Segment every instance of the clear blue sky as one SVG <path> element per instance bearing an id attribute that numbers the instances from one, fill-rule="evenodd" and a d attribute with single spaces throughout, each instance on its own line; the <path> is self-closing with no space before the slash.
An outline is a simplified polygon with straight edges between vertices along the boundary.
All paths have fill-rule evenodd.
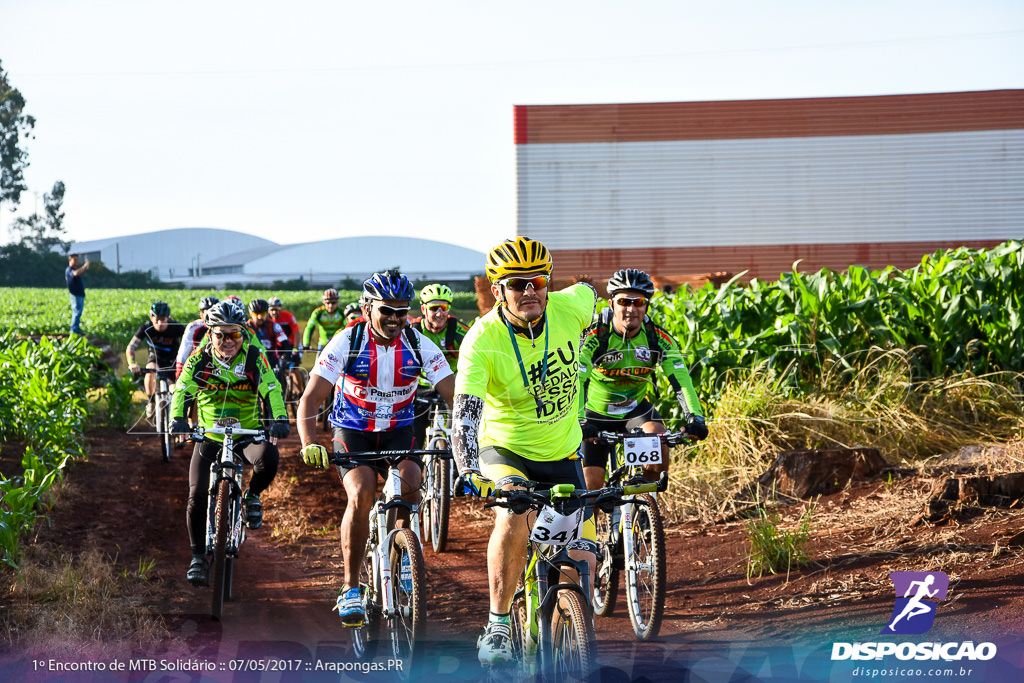
<path id="1" fill-rule="evenodd" d="M 1024 88 L 1024 3 L 1019 0 L 912 1 L 906 0 L 639 0 L 399 1 L 378 3 L 296 0 L 290 2 L 194 0 L 4 0 L 0 5 L 0 60 L 37 120 L 35 139 L 27 142 L 31 165 L 19 215 L 30 214 L 58 178 L 67 184 L 65 211 L 70 237 L 83 240 L 175 227 L 214 227 L 244 231 L 284 243 L 373 234 L 416 236 L 442 240 L 483 251 L 516 231 L 516 191 L 513 105 L 812 97 Z M 7 241 L 13 214 L 3 209 L 0 239 Z"/>

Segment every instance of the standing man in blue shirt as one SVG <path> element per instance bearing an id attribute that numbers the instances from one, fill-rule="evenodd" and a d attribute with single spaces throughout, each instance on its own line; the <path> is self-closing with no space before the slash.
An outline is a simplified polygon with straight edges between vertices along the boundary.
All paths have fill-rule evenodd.
<path id="1" fill-rule="evenodd" d="M 69 264 L 65 274 L 69 294 L 72 317 L 70 330 L 72 334 L 82 335 L 80 323 L 84 308 L 85 290 L 80 276 L 90 265 L 88 261 L 79 267 L 79 254 L 70 254 L 67 259 Z"/>

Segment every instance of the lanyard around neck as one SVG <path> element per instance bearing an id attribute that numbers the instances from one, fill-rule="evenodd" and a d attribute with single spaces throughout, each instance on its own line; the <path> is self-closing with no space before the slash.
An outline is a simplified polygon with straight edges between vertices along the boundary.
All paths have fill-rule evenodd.
<path id="1" fill-rule="evenodd" d="M 525 367 L 518 345 L 512 324 L 503 316 L 515 353 L 525 388 L 529 391 L 529 384 Z M 549 325 L 544 321 L 544 353 L 543 357 L 540 381 L 539 385 L 543 386 L 548 370 L 548 337 Z M 534 395 L 535 400 L 540 403 L 538 396 Z"/>

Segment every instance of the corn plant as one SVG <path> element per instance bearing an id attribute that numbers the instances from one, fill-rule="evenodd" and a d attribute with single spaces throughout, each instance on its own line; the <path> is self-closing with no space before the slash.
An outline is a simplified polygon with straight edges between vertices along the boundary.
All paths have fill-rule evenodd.
<path id="1" fill-rule="evenodd" d="M 88 417 L 86 396 L 88 389 L 96 383 L 97 376 L 95 368 L 100 352 L 77 336 L 59 341 L 43 337 L 37 342 L 21 339 L 7 334 L 0 337 L 0 441 L 15 439 L 26 443 L 20 473 L 0 473 L 0 562 L 15 566 L 19 557 L 19 537 L 41 517 L 39 510 L 47 505 L 46 491 L 59 479 L 68 462 L 84 453 L 84 430 Z"/>
<path id="2" fill-rule="evenodd" d="M 924 380 L 967 372 L 980 375 L 997 371 L 1023 372 L 1024 360 L 1024 245 L 1013 240 L 990 250 L 954 249 L 925 256 L 917 267 L 904 271 L 889 267 L 878 272 L 855 266 L 841 273 L 826 269 L 813 273 L 800 272 L 797 265 L 774 282 L 740 282 L 741 274 L 717 289 L 711 283 L 698 290 L 682 289 L 673 296 L 655 296 L 650 314 L 679 340 L 699 378 L 698 393 L 713 407 L 734 373 L 765 364 L 778 375 L 787 374 L 791 389 L 806 393 L 814 389 L 825 366 L 843 366 L 851 378 L 858 370 L 851 356 L 872 348 L 907 352 L 913 380 Z M 670 389 L 662 378 L 660 409 L 663 415 L 678 417 Z"/>

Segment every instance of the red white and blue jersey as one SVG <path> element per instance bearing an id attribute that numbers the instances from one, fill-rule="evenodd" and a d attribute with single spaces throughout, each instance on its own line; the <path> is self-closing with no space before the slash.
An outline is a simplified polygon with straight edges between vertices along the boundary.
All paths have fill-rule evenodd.
<path id="1" fill-rule="evenodd" d="M 414 416 L 413 403 L 420 373 L 433 385 L 453 374 L 440 348 L 432 341 L 415 330 L 411 330 L 418 340 L 422 367 L 414 350 L 410 347 L 404 330 L 397 340 L 386 346 L 376 342 L 370 330 L 364 328 L 360 350 L 346 375 L 345 370 L 348 365 L 354 327 L 349 327 L 336 334 L 319 354 L 312 374 L 321 376 L 335 385 L 336 397 L 329 421 L 334 427 L 376 432 L 393 430 L 412 424 Z"/>

